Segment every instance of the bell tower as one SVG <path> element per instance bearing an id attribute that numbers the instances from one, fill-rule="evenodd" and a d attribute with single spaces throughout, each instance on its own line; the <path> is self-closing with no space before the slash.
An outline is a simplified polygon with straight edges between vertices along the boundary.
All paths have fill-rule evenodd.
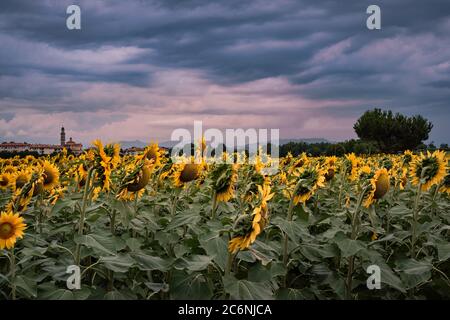
<path id="1" fill-rule="evenodd" d="M 64 127 L 61 128 L 60 139 L 61 145 L 62 147 L 65 146 L 65 131 Z"/>

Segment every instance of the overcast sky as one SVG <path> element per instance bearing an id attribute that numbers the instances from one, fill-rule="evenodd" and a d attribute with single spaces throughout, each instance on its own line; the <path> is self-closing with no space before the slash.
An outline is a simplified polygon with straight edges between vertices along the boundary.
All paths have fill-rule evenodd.
<path id="1" fill-rule="evenodd" d="M 409 115 L 420 114 L 432 121 L 434 125 L 430 138 L 437 143 L 449 142 L 450 123 L 450 0 L 411 1 L 403 0 L 377 1 L 229 0 L 163 0 L 159 1 L 85 0 L 0 0 L 0 140 L 32 141 L 58 143 L 60 125 L 64 125 L 68 136 L 86 144 L 98 137 L 108 141 L 131 140 L 137 139 L 147 142 L 151 140 L 168 141 L 173 128 L 192 129 L 194 120 L 203 120 L 205 128 L 279 128 L 281 138 L 324 138 L 335 141 L 354 138 L 353 123 L 365 110 L 375 107 L 389 109 Z M 366 7 L 377 3 L 382 9 L 382 30 L 371 31 L 366 28 Z M 82 30 L 71 31 L 66 28 L 66 9 L 71 3 L 81 6 Z"/>

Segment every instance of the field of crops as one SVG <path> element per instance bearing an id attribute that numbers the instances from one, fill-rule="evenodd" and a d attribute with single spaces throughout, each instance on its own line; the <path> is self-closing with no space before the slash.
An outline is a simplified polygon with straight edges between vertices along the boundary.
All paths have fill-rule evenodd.
<path id="1" fill-rule="evenodd" d="M 62 152 L 55 157 L 0 159 L 0 299 L 431 299 L 450 298 L 450 189 L 449 158 L 443 151 L 421 154 L 358 156 L 351 154 L 341 158 L 329 157 L 288 156 L 280 160 L 279 171 L 274 175 L 264 175 L 264 163 L 260 161 L 248 162 L 243 154 L 226 155 L 227 160 L 238 159 L 237 163 L 216 163 L 202 156 L 200 162 L 193 163 L 191 158 L 175 162 L 154 143 L 139 154 L 120 156 L 120 146 L 94 141 L 92 149 L 77 157 Z M 371 290 L 367 284 L 369 266 L 379 268 L 381 286 Z M 66 284 L 74 265 L 80 267 L 80 289 L 69 289 Z M 206 148 L 203 144 L 196 152 L 199 156 Z"/>

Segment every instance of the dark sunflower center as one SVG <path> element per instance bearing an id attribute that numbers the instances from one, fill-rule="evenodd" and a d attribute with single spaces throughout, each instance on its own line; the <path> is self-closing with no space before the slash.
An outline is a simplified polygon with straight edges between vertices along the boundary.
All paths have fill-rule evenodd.
<path id="1" fill-rule="evenodd" d="M 12 224 L 8 222 L 0 224 L 0 238 L 4 240 L 8 239 L 9 238 L 13 235 L 14 231 L 14 228 Z"/>
<path id="2" fill-rule="evenodd" d="M 300 160 L 296 163 L 295 162 L 294 168 L 299 168 L 303 166 L 305 164 L 305 160 L 302 159 Z"/>
<path id="3" fill-rule="evenodd" d="M 9 180 L 7 176 L 2 176 L 4 177 L 0 177 L 0 186 L 4 187 L 8 185 L 9 184 Z"/>
<path id="4" fill-rule="evenodd" d="M 55 178 L 53 172 L 50 172 L 52 171 L 46 169 L 43 174 L 44 178 L 44 185 L 48 185 L 54 182 Z"/>
<path id="5" fill-rule="evenodd" d="M 18 178 L 17 176 L 16 183 L 16 188 L 22 188 L 27 182 L 27 178 L 24 176 L 19 176 Z"/>
<path id="6" fill-rule="evenodd" d="M 298 195 L 304 195 L 308 193 L 310 191 L 309 188 L 303 186 L 299 187 L 299 188 L 297 192 Z"/>
<path id="7" fill-rule="evenodd" d="M 325 176 L 326 181 L 328 181 L 332 179 L 334 177 L 335 173 L 334 169 L 332 169 L 330 168 L 325 175 Z"/>
<path id="8" fill-rule="evenodd" d="M 196 179 L 198 175 L 198 165 L 196 164 L 186 164 L 182 171 L 180 175 L 180 181 L 184 183 L 191 181 Z"/>
<path id="9" fill-rule="evenodd" d="M 146 156 L 148 160 L 152 160 L 156 161 L 157 159 L 157 155 L 155 151 L 156 150 L 149 150 Z"/>

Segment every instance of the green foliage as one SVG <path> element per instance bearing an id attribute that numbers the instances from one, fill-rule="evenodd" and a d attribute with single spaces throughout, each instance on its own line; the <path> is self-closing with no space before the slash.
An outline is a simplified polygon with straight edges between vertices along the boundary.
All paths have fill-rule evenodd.
<path id="1" fill-rule="evenodd" d="M 433 126 L 431 122 L 419 115 L 408 117 L 398 113 L 395 114 L 391 111 L 384 111 L 380 109 L 374 109 L 365 112 L 357 121 L 354 126 L 354 129 L 359 138 L 365 141 L 374 141 L 382 152 L 394 152 L 414 149 L 420 145 L 422 141 L 427 140 L 430 132 Z"/>

